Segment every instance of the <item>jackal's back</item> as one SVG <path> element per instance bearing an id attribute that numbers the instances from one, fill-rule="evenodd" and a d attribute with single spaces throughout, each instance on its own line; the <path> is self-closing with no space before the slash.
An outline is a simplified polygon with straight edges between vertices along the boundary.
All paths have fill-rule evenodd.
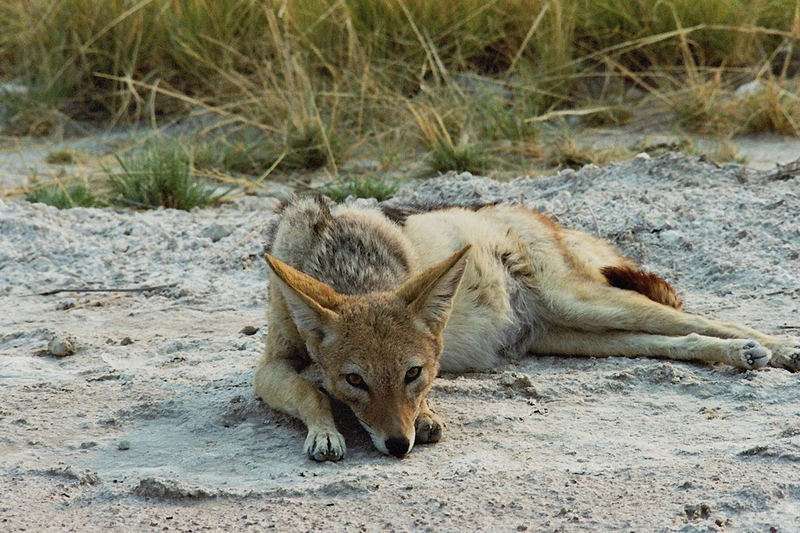
<path id="1" fill-rule="evenodd" d="M 415 257 L 408 241 L 399 228 L 375 209 L 342 205 L 333 206 L 329 201 L 321 197 L 307 197 L 294 200 L 284 208 L 272 242 L 268 247 L 271 254 L 288 264 L 330 285 L 343 294 L 358 294 L 373 291 L 385 291 L 395 288 L 415 270 Z"/>

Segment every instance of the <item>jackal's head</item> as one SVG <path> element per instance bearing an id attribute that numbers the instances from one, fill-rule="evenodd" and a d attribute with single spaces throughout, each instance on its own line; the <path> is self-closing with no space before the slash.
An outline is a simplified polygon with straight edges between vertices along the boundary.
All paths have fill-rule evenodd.
<path id="1" fill-rule="evenodd" d="M 305 342 L 310 356 L 321 368 L 325 387 L 331 395 L 348 405 L 369 433 L 379 451 L 401 457 L 411 451 L 415 438 L 415 422 L 439 368 L 439 359 L 442 349 L 442 334 L 449 316 L 453 300 L 463 275 L 469 247 L 465 247 L 441 262 L 414 276 L 393 291 L 351 295 L 340 294 L 328 285 L 289 266 L 270 256 L 266 258 L 275 275 L 271 278 L 284 298 L 288 312 Z"/>

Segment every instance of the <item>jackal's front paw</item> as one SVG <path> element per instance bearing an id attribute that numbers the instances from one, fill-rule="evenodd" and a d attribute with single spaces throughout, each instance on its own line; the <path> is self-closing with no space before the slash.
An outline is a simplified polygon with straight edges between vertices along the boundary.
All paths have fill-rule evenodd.
<path id="1" fill-rule="evenodd" d="M 320 428 L 309 428 L 308 435 L 305 441 L 305 450 L 309 457 L 317 461 L 337 461 L 343 458 L 346 450 L 345 442 L 343 437 L 339 432 L 334 429 Z"/>
<path id="2" fill-rule="evenodd" d="M 420 413 L 415 422 L 415 443 L 433 443 L 437 442 L 441 439 L 443 423 L 440 418 L 430 410 Z"/>
<path id="3" fill-rule="evenodd" d="M 769 364 L 774 367 L 783 368 L 795 372 L 800 371 L 800 340 L 789 340 L 771 345 L 773 356 Z"/>
<path id="4" fill-rule="evenodd" d="M 747 369 L 757 369 L 766 366 L 769 362 L 772 355 L 770 350 L 753 340 L 732 340 L 729 351 L 730 364 L 737 367 Z"/>

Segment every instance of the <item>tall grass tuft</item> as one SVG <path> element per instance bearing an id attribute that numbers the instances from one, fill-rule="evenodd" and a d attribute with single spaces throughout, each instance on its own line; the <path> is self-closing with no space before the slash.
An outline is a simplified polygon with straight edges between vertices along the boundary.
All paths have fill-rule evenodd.
<path id="1" fill-rule="evenodd" d="M 162 207 L 186 210 L 213 205 L 222 199 L 225 193 L 218 193 L 196 179 L 193 172 L 192 154 L 183 146 L 176 142 L 151 142 L 138 153 L 124 159 L 117 157 L 122 171 L 116 172 L 108 172 L 112 203 L 121 206 L 139 208 L 153 208 Z"/>
<path id="2" fill-rule="evenodd" d="M 327 184 L 318 190 L 336 202 L 340 202 L 351 196 L 358 198 L 374 198 L 380 201 L 387 199 L 394 195 L 399 188 L 399 183 L 395 181 L 373 177 L 351 177 L 337 180 Z"/>

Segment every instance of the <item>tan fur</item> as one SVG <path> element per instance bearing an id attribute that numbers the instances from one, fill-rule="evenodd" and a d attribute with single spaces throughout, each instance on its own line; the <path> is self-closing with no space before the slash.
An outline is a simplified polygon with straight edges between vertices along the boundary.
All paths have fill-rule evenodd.
<path id="1" fill-rule="evenodd" d="M 666 281 L 646 272 L 605 242 L 581 232 L 564 229 L 545 217 L 518 206 L 494 205 L 475 210 L 453 208 L 410 214 L 401 225 L 393 224 L 376 210 L 334 206 L 302 199 L 286 210 L 272 248 L 270 286 L 269 331 L 265 353 L 256 370 L 255 391 L 268 405 L 302 419 L 309 428 L 305 451 L 316 460 L 339 460 L 346 447 L 332 420 L 328 398 L 300 377 L 297 369 L 312 361 L 321 368 L 325 390 L 351 407 L 379 450 L 402 457 L 417 442 L 435 442 L 441 437 L 441 421 L 429 408 L 425 398 L 439 369 L 455 372 L 492 368 L 530 353 L 602 356 L 655 356 L 683 360 L 721 362 L 741 368 L 757 368 L 766 364 L 796 370 L 800 367 L 800 342 L 774 338 L 738 324 L 721 322 L 682 312 L 675 291 Z M 407 383 L 407 376 L 419 367 L 419 376 Z M 615 274 L 628 275 L 622 282 Z"/>

